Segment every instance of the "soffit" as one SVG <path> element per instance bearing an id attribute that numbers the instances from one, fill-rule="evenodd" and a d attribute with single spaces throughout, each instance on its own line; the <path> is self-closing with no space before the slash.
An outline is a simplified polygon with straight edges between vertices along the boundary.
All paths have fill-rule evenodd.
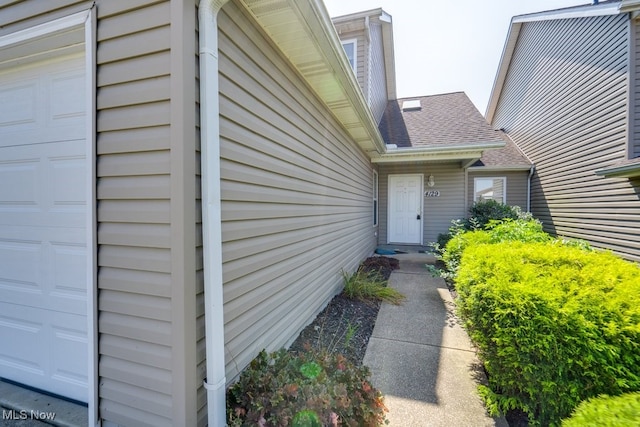
<path id="1" fill-rule="evenodd" d="M 370 157 L 376 157 L 384 152 L 384 145 L 375 121 L 356 80 L 331 21 L 321 0 L 241 0 L 245 7 L 321 99 L 351 136 Z"/>

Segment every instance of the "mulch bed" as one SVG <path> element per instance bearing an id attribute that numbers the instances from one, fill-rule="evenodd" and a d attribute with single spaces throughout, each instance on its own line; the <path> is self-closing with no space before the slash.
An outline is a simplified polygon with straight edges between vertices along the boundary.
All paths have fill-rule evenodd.
<path id="1" fill-rule="evenodd" d="M 357 300 L 349 298 L 342 293 L 335 296 L 311 324 L 305 327 L 291 346 L 289 351 L 300 352 L 307 350 L 318 351 L 325 350 L 331 352 L 341 353 L 356 365 L 361 366 L 370 337 L 373 331 L 380 306 L 379 302 Z M 374 256 L 367 259 L 361 263 L 359 270 L 378 274 L 387 281 L 393 270 L 399 268 L 399 263 L 397 259 L 380 256 Z"/>
<path id="2" fill-rule="evenodd" d="M 373 331 L 380 306 L 379 302 L 367 302 L 349 298 L 342 293 L 335 296 L 313 322 L 302 331 L 288 350 L 292 352 L 315 351 L 324 350 L 341 353 L 353 363 L 360 366 L 363 360 L 370 337 Z M 386 280 L 388 280 L 392 272 L 399 267 L 398 259 L 381 256 L 375 256 L 365 259 L 358 269 L 378 274 Z M 516 410 L 507 412 L 506 417 L 509 427 L 528 427 L 528 420 L 526 414 Z M 455 298 L 455 290 L 451 283 L 446 283 Z M 444 268 L 443 264 L 437 267 Z"/>

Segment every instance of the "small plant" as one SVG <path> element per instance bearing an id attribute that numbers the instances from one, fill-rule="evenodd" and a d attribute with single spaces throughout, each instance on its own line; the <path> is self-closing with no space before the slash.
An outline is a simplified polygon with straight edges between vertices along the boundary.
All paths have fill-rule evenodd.
<path id="1" fill-rule="evenodd" d="M 381 301 L 390 303 L 395 305 L 399 305 L 404 301 L 405 296 L 395 289 L 386 286 L 386 281 L 377 274 L 359 270 L 351 275 L 344 271 L 342 271 L 344 282 L 344 293 L 348 298 L 357 299 L 365 301 Z"/>
<path id="2" fill-rule="evenodd" d="M 610 397 L 605 395 L 582 402 L 576 409 L 570 418 L 563 420 L 562 427 L 581 427 L 585 426 L 598 427 L 624 427 L 640 425 L 640 392 L 629 393 L 614 397 Z"/>
<path id="3" fill-rule="evenodd" d="M 266 427 L 285 426 L 305 427 L 328 426 L 377 426 L 386 422 L 384 402 L 382 394 L 369 383 L 370 372 L 366 366 L 356 367 L 340 354 L 330 354 L 325 352 L 313 353 L 292 354 L 282 350 L 269 355 L 263 350 L 241 375 L 239 380 L 227 391 L 227 417 L 229 426 L 252 426 L 257 425 Z"/>
<path id="4" fill-rule="evenodd" d="M 345 336 L 344 343 L 345 347 L 350 347 L 351 343 L 352 340 L 359 328 L 359 326 L 358 325 L 354 325 L 350 322 L 348 322 L 346 331 Z"/>

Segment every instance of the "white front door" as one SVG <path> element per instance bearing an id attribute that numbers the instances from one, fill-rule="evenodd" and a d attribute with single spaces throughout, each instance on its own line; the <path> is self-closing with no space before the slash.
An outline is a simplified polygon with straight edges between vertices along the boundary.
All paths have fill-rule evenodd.
<path id="1" fill-rule="evenodd" d="M 87 269 L 92 267 L 87 266 L 87 189 L 90 170 L 87 157 L 85 71 L 84 54 L 73 54 L 0 71 L 0 377 L 85 402 L 88 395 Z"/>
<path id="2" fill-rule="evenodd" d="M 388 238 L 388 243 L 418 244 L 422 244 L 422 232 L 423 228 L 422 211 L 422 201 L 423 175 L 389 175 Z"/>

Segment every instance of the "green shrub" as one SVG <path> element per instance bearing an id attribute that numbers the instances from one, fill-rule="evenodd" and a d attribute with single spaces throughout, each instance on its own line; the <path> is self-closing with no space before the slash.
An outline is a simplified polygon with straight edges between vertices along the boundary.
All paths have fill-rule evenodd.
<path id="1" fill-rule="evenodd" d="M 640 425 L 640 393 L 629 393 L 614 397 L 604 396 L 587 400 L 579 405 L 571 417 L 562 421 L 562 427 L 582 427 L 586 426 L 595 427 L 623 427 L 636 426 Z"/>
<path id="2" fill-rule="evenodd" d="M 442 275 L 448 279 L 455 279 L 463 252 L 468 247 L 481 244 L 491 244 L 508 241 L 539 242 L 549 241 L 553 238 L 543 231 L 541 223 L 536 220 L 522 220 L 524 219 L 510 220 L 490 221 L 483 230 L 470 231 L 456 234 L 447 244 L 441 258 L 446 267 L 447 272 Z"/>
<path id="3" fill-rule="evenodd" d="M 469 217 L 465 219 L 453 219 L 447 233 L 438 234 L 437 241 L 431 244 L 436 255 L 443 255 L 446 246 L 450 239 L 463 232 L 477 230 L 485 228 L 491 222 L 507 220 L 523 220 L 528 221 L 533 220 L 533 216 L 529 213 L 523 212 L 519 206 L 511 206 L 492 200 L 476 202 L 469 210 Z"/>
<path id="4" fill-rule="evenodd" d="M 458 308 L 472 339 L 476 344 L 488 374 L 490 388 L 482 388 L 481 393 L 492 413 L 518 408 L 526 412 L 534 424 L 556 425 L 584 399 L 602 394 L 616 395 L 631 391 L 640 391 L 640 268 L 609 253 L 588 251 L 556 241 L 541 243 L 506 242 L 488 245 L 469 246 L 464 252 L 457 278 Z"/>
<path id="5" fill-rule="evenodd" d="M 379 274 L 368 272 L 363 270 L 359 270 L 352 274 L 342 271 L 344 282 L 344 293 L 348 298 L 357 299 L 365 301 L 382 301 L 397 305 L 401 304 L 404 300 L 405 296 L 395 289 L 387 286 L 387 282 Z"/>
<path id="6" fill-rule="evenodd" d="M 258 356 L 241 375 L 239 381 L 227 391 L 227 417 L 229 426 L 306 426 L 335 425 L 358 426 L 377 426 L 385 422 L 385 408 L 382 394 L 369 383 L 370 372 L 366 366 L 356 367 L 342 355 L 325 353 L 307 353 L 294 355 L 283 350 L 268 355 L 264 350 Z"/>
<path id="7" fill-rule="evenodd" d="M 512 220 L 523 219 L 528 220 L 532 218 L 530 214 L 523 213 L 519 207 L 506 205 L 494 200 L 486 200 L 474 203 L 469 210 L 470 216 L 469 221 L 473 224 L 473 228 L 483 228 L 492 221 L 500 221 L 508 219 Z"/>

